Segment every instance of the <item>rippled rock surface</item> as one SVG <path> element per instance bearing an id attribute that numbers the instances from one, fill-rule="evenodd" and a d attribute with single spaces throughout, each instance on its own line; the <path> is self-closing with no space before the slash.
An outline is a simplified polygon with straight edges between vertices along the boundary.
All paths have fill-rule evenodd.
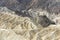
<path id="1" fill-rule="evenodd" d="M 16 15 L 15 12 L 10 10 L 8 12 L 7 8 L 4 7 L 3 8 L 0 8 L 1 11 L 0 11 L 0 40 L 60 40 L 60 25 L 58 24 L 58 25 L 53 25 L 53 24 L 48 26 L 48 27 L 44 28 L 44 27 L 42 27 L 41 25 L 37 25 L 36 23 L 38 23 L 38 17 L 37 20 L 33 20 L 37 22 L 33 22 L 32 19 L 28 17 L 22 17 L 22 16 L 18 16 L 18 15 Z M 5 8 L 4 10 L 2 9 Z M 4 11 L 5 10 L 5 11 Z M 34 16 L 33 16 L 34 17 Z"/>

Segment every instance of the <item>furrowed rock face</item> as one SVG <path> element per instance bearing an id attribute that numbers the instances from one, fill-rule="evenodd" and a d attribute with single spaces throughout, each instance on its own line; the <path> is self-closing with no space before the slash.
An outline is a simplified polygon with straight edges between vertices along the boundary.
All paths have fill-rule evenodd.
<path id="1" fill-rule="evenodd" d="M 0 40 L 60 40 L 60 13 L 59 15 L 60 9 L 60 0 L 0 0 L 0 7 L 1 5 L 0 10 Z"/>
<path id="2" fill-rule="evenodd" d="M 38 17 L 36 16 L 36 13 L 38 14 L 38 12 L 34 13 L 33 12 L 35 12 L 35 11 L 32 12 L 32 15 L 30 15 L 31 13 L 30 14 L 28 10 L 32 9 L 32 10 L 36 10 L 37 11 L 39 10 L 40 12 L 39 13 L 41 12 L 41 10 L 39 10 L 39 9 L 46 10 L 47 12 L 50 12 L 50 13 L 48 13 L 49 16 L 48 16 L 49 19 L 55 18 L 55 16 L 60 15 L 59 13 L 60 12 L 60 1 L 59 0 L 0 0 L 0 6 L 8 7 L 7 8 L 16 12 L 17 15 L 19 15 L 19 16 L 22 15 L 22 16 L 28 16 L 28 17 L 32 17 L 33 16 L 33 20 L 35 16 Z M 25 10 L 25 12 L 22 12 L 23 10 Z M 47 16 L 47 14 L 46 15 Z M 38 9 L 38 10 L 37 9 Z M 44 14 L 45 14 L 45 13 Z M 54 17 L 53 16 L 54 16 Z"/>
<path id="3" fill-rule="evenodd" d="M 33 21 L 35 20 L 31 21 L 32 20 L 28 17 L 24 17 L 16 15 L 15 12 L 10 10 L 5 7 L 0 7 L 0 40 L 59 40 L 60 38 L 60 25 L 50 25 L 49 27 L 45 27 L 45 28 L 40 25 L 35 25 Z M 47 24 L 49 20 L 50 24 L 51 23 L 49 19 L 50 18 L 46 18 L 48 17 L 41 15 L 43 16 L 40 16 L 38 17 L 39 21 L 37 20 L 35 21 L 37 21 L 41 24 L 42 21 L 44 25 L 45 25 L 44 22 Z M 33 15 L 33 17 L 34 17 L 34 16 Z M 36 17 L 36 16 L 35 15 L 35 17 Z M 41 19 L 39 19 L 39 18 L 40 18 Z M 46 21 L 47 22 L 45 22 L 45 21 Z M 53 22 L 53 24 L 54 24 L 54 23 Z M 41 21 L 40 21 L 40 20 L 41 20 Z"/>

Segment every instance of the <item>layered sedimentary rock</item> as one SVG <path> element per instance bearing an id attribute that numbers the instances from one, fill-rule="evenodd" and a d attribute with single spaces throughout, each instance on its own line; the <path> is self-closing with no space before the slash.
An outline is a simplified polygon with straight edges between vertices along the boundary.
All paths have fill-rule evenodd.
<path id="1" fill-rule="evenodd" d="M 60 10 L 60 0 L 0 0 L 0 40 L 60 40 L 60 12 L 59 14 Z"/>
<path id="2" fill-rule="evenodd" d="M 60 40 L 60 25 L 53 25 L 53 24 L 47 27 L 45 27 L 45 28 L 40 25 L 35 24 L 38 23 L 38 21 L 37 23 L 38 17 L 37 20 L 34 20 L 37 22 L 33 22 L 32 19 L 28 17 L 24 17 L 16 15 L 15 12 L 10 10 L 9 12 L 6 7 L 6 11 L 4 8 L 5 8 L 4 6 L 1 10 L 0 8 L 1 12 L 0 10 L 0 40 Z M 4 10 L 3 11 L 3 9 L 4 9 Z"/>

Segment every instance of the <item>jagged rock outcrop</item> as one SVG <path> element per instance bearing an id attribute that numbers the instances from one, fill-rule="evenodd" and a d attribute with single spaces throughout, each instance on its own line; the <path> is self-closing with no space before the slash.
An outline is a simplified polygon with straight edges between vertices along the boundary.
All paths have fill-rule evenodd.
<path id="1" fill-rule="evenodd" d="M 59 10 L 60 10 L 59 6 L 60 7 L 60 1 L 59 0 L 0 0 L 0 5 L 1 7 L 7 7 L 8 9 L 15 11 L 17 15 L 22 15 L 22 16 L 32 16 L 32 15 L 29 14 L 32 13 L 33 14 L 33 16 L 36 16 L 36 13 L 38 14 L 39 13 L 39 14 L 42 14 L 42 13 L 40 13 L 41 11 L 40 9 L 42 9 L 44 15 L 46 15 L 49 19 L 54 20 L 56 22 L 57 19 L 54 18 L 57 18 L 58 16 L 60 16 L 60 13 L 59 13 L 60 11 Z M 32 9 L 32 12 L 29 13 L 29 10 Z M 35 11 L 38 11 L 39 10 L 40 12 L 37 12 L 35 13 Z M 23 12 L 25 10 L 25 12 Z M 45 12 L 46 10 L 47 12 Z M 34 10 L 36 10 L 34 11 Z M 44 11 L 43 10 L 44 10 Z M 34 12 L 34 13 L 33 12 Z M 45 13 L 44 12 L 45 12 Z M 48 13 L 48 14 L 47 13 Z"/>
<path id="2" fill-rule="evenodd" d="M 25 14 L 24 13 L 19 16 L 22 16 L 27 17 L 31 19 L 31 20 L 34 24 L 39 25 L 39 24 L 44 27 L 50 26 L 49 25 L 54 23 L 55 25 L 55 23 L 46 16 L 44 15 L 40 15 L 41 13 L 40 14 L 29 11 L 29 13 L 28 11 L 29 15 Z M 10 14 L 9 15 L 13 14 L 17 16 L 19 15 L 16 15 L 16 12 L 12 11 L 5 7 L 0 7 L 0 11 L 1 15 L 1 17 L 3 13 L 4 15 L 8 13 Z M 14 19 L 14 18 L 15 17 L 11 18 Z M 5 20 L 4 17 L 3 19 Z M 10 12 L 11 13 L 9 13 L 9 12 Z M 20 13 L 20 12 L 19 11 L 19 13 Z M 7 17 L 7 16 L 6 15 L 6 17 Z M 8 18 L 8 20 L 9 20 L 9 19 Z"/>
<path id="3" fill-rule="evenodd" d="M 5 10 L 5 12 L 2 8 L 1 10 L 2 10 L 4 11 L 0 11 L 0 40 L 59 40 L 60 38 L 60 25 L 50 25 L 50 26 L 45 28 L 40 25 L 35 25 L 29 17 L 25 17 L 19 16 L 14 13 L 14 11 L 10 11 L 6 10 L 8 11 Z M 37 21 L 36 19 L 35 21 Z M 5 8 L 5 7 L 4 6 L 4 8 Z"/>
<path id="4" fill-rule="evenodd" d="M 0 0 L 0 40 L 60 40 L 60 13 L 59 15 L 60 9 L 60 0 Z M 53 25 L 54 24 L 56 25 Z"/>
<path id="5" fill-rule="evenodd" d="M 29 10 L 28 11 L 29 14 L 34 20 L 39 19 L 39 16 L 47 15 L 45 16 L 50 19 L 50 20 L 55 22 L 56 24 L 60 24 L 60 20 L 59 22 L 60 18 L 60 13 L 56 14 L 54 13 L 50 13 L 45 10 L 39 9 L 40 10 L 36 9 L 36 10 L 31 9 Z"/>

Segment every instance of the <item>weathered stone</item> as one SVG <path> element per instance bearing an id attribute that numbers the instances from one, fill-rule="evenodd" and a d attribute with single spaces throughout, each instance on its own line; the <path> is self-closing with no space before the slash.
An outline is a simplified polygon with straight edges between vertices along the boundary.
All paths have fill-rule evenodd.
<path id="1" fill-rule="evenodd" d="M 44 16 L 39 16 L 39 20 L 38 23 L 42 25 L 44 27 L 46 27 L 52 24 L 55 24 L 55 22 L 51 21 L 47 16 L 43 15 Z"/>
<path id="2" fill-rule="evenodd" d="M 11 11 L 10 12 L 5 10 L 5 11 L 0 11 L 0 40 L 60 40 L 60 25 L 53 25 L 54 24 L 50 25 L 48 27 L 45 27 L 45 28 L 38 24 L 40 23 L 43 22 L 44 25 L 46 24 L 48 24 L 46 23 L 44 24 L 45 21 L 47 21 L 48 23 L 52 23 L 50 22 L 51 20 L 49 20 L 49 18 L 46 17 L 46 16 L 43 16 L 43 15 L 42 16 L 37 14 L 36 14 L 36 17 L 34 18 L 34 16 L 32 17 L 32 19 L 30 19 L 29 17 L 22 17 L 22 16 L 18 16 L 18 15 L 16 15 L 14 12 Z M 34 20 L 32 21 L 33 18 L 34 18 Z M 39 21 L 40 19 L 41 21 Z M 36 18 L 36 20 L 35 19 Z M 39 18 L 41 18 L 39 19 Z M 47 21 L 48 20 L 48 21 Z"/>

